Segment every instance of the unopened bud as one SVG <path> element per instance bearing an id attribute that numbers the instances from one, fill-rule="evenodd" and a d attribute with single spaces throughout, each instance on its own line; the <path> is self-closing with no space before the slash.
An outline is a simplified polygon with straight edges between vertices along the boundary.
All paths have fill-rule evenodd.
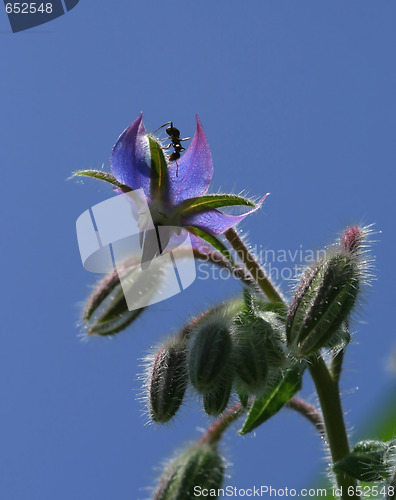
<path id="1" fill-rule="evenodd" d="M 373 440 L 367 440 L 358 443 L 353 450 L 352 453 L 335 463 L 333 468 L 336 473 L 343 473 L 358 480 L 367 482 L 382 481 L 391 476 L 394 460 L 395 447 L 394 442 L 384 442 Z"/>
<path id="2" fill-rule="evenodd" d="M 169 463 L 160 479 L 159 484 L 154 494 L 154 500 L 186 500 L 196 498 L 196 491 L 211 490 L 216 490 L 222 487 L 224 475 L 224 467 L 223 460 L 218 451 L 216 446 L 205 442 L 199 442 L 189 448 Z"/>
<path id="3" fill-rule="evenodd" d="M 230 370 L 229 373 L 225 373 L 219 382 L 208 392 L 204 393 L 203 398 L 203 404 L 205 412 L 210 416 L 214 416 L 215 417 L 222 413 L 227 407 L 231 394 L 233 382 L 232 372 Z"/>
<path id="4" fill-rule="evenodd" d="M 83 312 L 83 323 L 88 335 L 98 335 L 102 336 L 111 335 L 120 332 L 128 326 L 143 312 L 144 308 L 129 310 L 120 281 L 118 272 L 112 272 L 100 281 L 91 294 L 86 303 Z"/>
<path id="5" fill-rule="evenodd" d="M 345 229 L 340 238 L 338 244 L 339 249 L 347 253 L 356 255 L 360 258 L 363 258 L 363 254 L 367 254 L 363 263 L 363 267 L 368 265 L 370 266 L 372 262 L 371 258 L 367 259 L 367 255 L 370 245 L 370 237 L 373 232 L 373 225 L 364 226 L 356 225 L 354 226 L 350 226 Z"/>
<path id="6" fill-rule="evenodd" d="M 209 321 L 197 328 L 192 337 L 189 349 L 188 364 L 191 383 L 200 392 L 204 393 L 212 389 L 215 385 L 218 379 L 226 369 L 230 358 L 232 344 L 229 327 L 227 320 L 218 319 Z"/>
<path id="7" fill-rule="evenodd" d="M 340 248 L 348 253 L 354 253 L 359 251 L 362 247 L 366 233 L 364 229 L 359 226 L 349 226 L 344 232 L 340 240 Z"/>
<path id="8" fill-rule="evenodd" d="M 333 255 L 315 264 L 307 270 L 302 279 L 301 284 L 294 297 L 287 317 L 286 330 L 288 346 L 295 356 L 304 356 L 317 352 L 320 348 L 330 346 L 334 341 L 334 336 L 339 334 L 342 323 L 347 320 L 356 301 L 359 289 L 361 273 L 356 259 L 351 255 L 345 252 L 338 252 Z"/>
<path id="9" fill-rule="evenodd" d="M 149 413 L 153 422 L 164 423 L 169 421 L 177 412 L 183 400 L 187 385 L 186 352 L 186 348 L 183 340 L 172 340 L 165 345 L 161 347 L 154 359 L 150 371 L 149 369 L 150 379 L 148 380 L 149 400 Z"/>
<path id="10" fill-rule="evenodd" d="M 259 314 L 246 313 L 239 316 L 233 336 L 233 363 L 237 376 L 239 389 L 243 388 L 243 392 L 254 394 L 260 393 L 265 387 L 267 382 L 269 371 L 280 367 L 284 363 L 285 357 L 279 336 L 278 329 L 281 327 L 275 313 L 263 313 Z"/>

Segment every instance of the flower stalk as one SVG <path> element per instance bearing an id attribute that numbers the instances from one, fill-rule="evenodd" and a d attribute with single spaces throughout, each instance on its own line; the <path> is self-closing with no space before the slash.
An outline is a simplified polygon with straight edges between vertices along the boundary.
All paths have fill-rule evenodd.
<path id="1" fill-rule="evenodd" d="M 300 398 L 295 396 L 291 398 L 285 406 L 289 408 L 294 410 L 302 415 L 309 421 L 310 421 L 321 435 L 325 436 L 325 426 L 322 414 L 316 410 L 314 406 L 308 403 Z"/>
<path id="2" fill-rule="evenodd" d="M 228 409 L 208 428 L 206 432 L 201 438 L 201 442 L 206 442 L 212 444 L 217 444 L 226 430 L 241 416 L 243 415 L 246 410 L 240 403 L 236 403 L 236 404 Z"/>
<path id="3" fill-rule="evenodd" d="M 284 303 L 284 299 L 276 287 L 272 282 L 258 262 L 250 252 L 234 228 L 229 228 L 224 234 L 227 239 L 259 286 L 271 302 L 280 303 Z"/>
<path id="4" fill-rule="evenodd" d="M 326 439 L 329 446 L 333 463 L 335 463 L 343 458 L 350 453 L 349 445 L 340 398 L 340 394 L 338 381 L 334 380 L 329 371 L 322 357 L 312 357 L 309 369 L 316 388 L 322 410 L 326 432 Z M 356 484 L 355 480 L 343 474 L 336 474 L 337 486 L 342 489 L 342 499 L 359 498 L 356 492 Z M 348 494 L 353 491 L 353 495 Z"/>

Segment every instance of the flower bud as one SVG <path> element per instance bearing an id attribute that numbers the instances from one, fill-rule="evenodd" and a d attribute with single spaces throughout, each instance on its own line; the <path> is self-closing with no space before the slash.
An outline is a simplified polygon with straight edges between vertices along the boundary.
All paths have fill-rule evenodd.
<path id="1" fill-rule="evenodd" d="M 188 364 L 191 383 L 200 392 L 204 393 L 211 390 L 215 385 L 217 381 L 223 374 L 227 367 L 230 357 L 232 345 L 229 326 L 227 320 L 217 319 L 213 321 L 211 317 L 210 321 L 205 322 L 193 332 L 189 349 Z"/>
<path id="2" fill-rule="evenodd" d="M 172 340 L 161 347 L 154 359 L 150 371 L 150 378 L 148 382 L 149 398 L 149 413 L 152 420 L 159 423 L 166 423 L 176 414 L 182 402 L 187 385 L 186 352 L 186 346 L 182 340 Z"/>
<path id="3" fill-rule="evenodd" d="M 346 229 L 341 237 L 339 247 L 347 253 L 355 253 L 361 251 L 364 240 L 367 233 L 367 228 L 362 228 L 358 226 L 351 226 Z"/>
<path id="4" fill-rule="evenodd" d="M 306 271 L 299 288 L 294 297 L 287 318 L 286 325 L 287 343 L 294 356 L 305 356 L 317 352 L 320 348 L 330 346 L 334 341 L 334 336 L 339 334 L 341 325 L 347 320 L 356 301 L 359 289 L 361 273 L 356 259 L 348 252 L 340 251 L 316 263 Z"/>
<path id="5" fill-rule="evenodd" d="M 268 379 L 269 371 L 280 367 L 283 363 L 285 359 L 285 355 L 283 351 L 279 333 L 280 324 L 275 313 L 263 313 L 259 314 L 245 313 L 238 317 L 235 331 L 233 335 L 233 365 L 237 374 L 238 386 L 242 393 L 256 394 L 261 392 L 265 387 Z"/>
<path id="6" fill-rule="evenodd" d="M 205 412 L 210 416 L 216 417 L 224 411 L 227 407 L 231 394 L 233 382 L 232 372 L 230 370 L 210 391 L 204 393 L 203 398 L 203 404 Z"/>
<path id="7" fill-rule="evenodd" d="M 224 467 L 223 460 L 218 451 L 216 446 L 205 442 L 200 442 L 195 444 L 171 461 L 165 469 L 158 486 L 154 494 L 154 500 L 181 500 L 192 499 L 196 497 L 196 488 L 202 489 L 215 490 L 221 488 L 224 475 Z"/>
<path id="8" fill-rule="evenodd" d="M 369 482 L 382 481 L 390 477 L 394 463 L 394 459 L 395 447 L 394 442 L 384 442 L 373 440 L 366 440 L 358 443 L 353 450 L 352 453 L 335 463 L 334 468 L 335 473 L 343 473 L 361 481 Z"/>
<path id="9" fill-rule="evenodd" d="M 111 335 L 123 330 L 130 324 L 143 312 L 144 308 L 133 310 L 129 310 L 120 281 L 118 272 L 111 272 L 106 277 L 99 281 L 97 285 L 86 302 L 83 312 L 83 324 L 88 335 L 98 335 L 102 336 Z"/>

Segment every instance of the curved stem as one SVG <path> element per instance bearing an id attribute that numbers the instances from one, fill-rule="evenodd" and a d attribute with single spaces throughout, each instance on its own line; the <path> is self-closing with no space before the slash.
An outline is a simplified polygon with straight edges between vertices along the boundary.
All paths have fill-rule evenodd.
<path id="1" fill-rule="evenodd" d="M 323 415 L 325 425 L 327 441 L 329 446 L 333 463 L 338 461 L 350 453 L 349 445 L 343 415 L 338 384 L 338 381 L 333 379 L 323 359 L 320 357 L 316 358 L 312 358 L 309 367 L 310 372 L 316 387 Z M 337 474 L 336 477 L 339 488 L 341 488 L 341 499 L 359 498 L 355 491 L 356 485 L 355 480 L 343 474 Z"/>
<path id="2" fill-rule="evenodd" d="M 208 429 L 201 439 L 202 442 L 207 442 L 211 444 L 215 444 L 219 442 L 223 434 L 233 422 L 237 420 L 245 411 L 245 408 L 240 403 L 236 403 L 235 405 L 227 409 Z"/>
<path id="3" fill-rule="evenodd" d="M 272 282 L 258 262 L 249 251 L 246 246 L 238 235 L 235 229 L 232 228 L 223 233 L 240 258 L 254 279 L 271 302 L 280 303 L 284 304 L 285 301 L 281 294 Z"/>
<path id="4" fill-rule="evenodd" d="M 321 413 L 316 410 L 314 406 L 299 398 L 295 396 L 288 401 L 285 406 L 296 411 L 302 415 L 310 421 L 315 427 L 321 435 L 325 435 L 325 427 L 323 417 Z"/>
<path id="5" fill-rule="evenodd" d="M 245 268 L 238 264 L 235 264 L 233 268 L 230 262 L 223 257 L 221 253 L 215 251 L 208 253 L 202 253 L 195 249 L 193 251 L 194 257 L 205 262 L 209 262 L 222 268 L 228 269 L 232 274 L 236 278 L 240 280 L 250 287 L 254 289 L 258 293 L 263 293 L 261 289 L 257 284 L 250 274 L 247 272 Z"/>

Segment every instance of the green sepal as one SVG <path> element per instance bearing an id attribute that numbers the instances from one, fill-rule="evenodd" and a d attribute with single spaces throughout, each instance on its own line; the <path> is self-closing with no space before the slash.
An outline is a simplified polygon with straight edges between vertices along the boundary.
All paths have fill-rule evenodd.
<path id="1" fill-rule="evenodd" d="M 237 387 L 237 394 L 240 402 L 243 408 L 247 408 L 248 407 L 249 399 L 249 394 L 241 390 L 240 389 L 239 391 Z"/>
<path id="2" fill-rule="evenodd" d="M 151 419 L 155 422 L 163 424 L 171 420 L 175 415 L 181 406 L 187 386 L 186 346 L 184 340 L 174 337 L 161 347 L 153 359 L 152 365 L 150 368 L 150 379 L 148 384 L 149 394 L 149 403 L 148 408 Z"/>
<path id="3" fill-rule="evenodd" d="M 145 308 L 142 308 L 130 311 L 128 309 L 122 289 L 115 294 L 114 293 L 111 301 L 95 320 L 85 325 L 87 329 L 87 334 L 90 336 L 94 335 L 103 336 L 113 335 L 120 332 L 126 328 L 143 312 Z"/>
<path id="4" fill-rule="evenodd" d="M 88 299 L 83 311 L 83 324 L 88 335 L 99 335 L 101 336 L 112 335 L 121 331 L 131 324 L 143 311 L 148 306 L 129 310 L 125 297 L 123 288 L 129 286 L 129 300 L 131 300 L 131 294 L 133 290 L 136 290 L 135 294 L 139 300 L 147 296 L 147 304 L 164 277 L 161 273 L 161 263 L 155 260 L 152 265 L 157 267 L 157 273 L 153 272 L 150 283 L 140 271 L 140 264 L 136 264 L 130 261 L 126 261 L 125 268 L 117 271 L 113 271 L 99 282 Z M 123 286 L 121 286 L 120 275 L 123 280 Z M 144 296 L 139 292 L 144 288 Z"/>
<path id="5" fill-rule="evenodd" d="M 257 206 L 253 201 L 241 196 L 230 194 L 213 194 L 211 195 L 206 195 L 199 197 L 190 198 L 180 203 L 178 207 L 183 213 L 183 215 L 189 216 L 206 211 L 210 209 L 213 209 L 230 206 L 242 206 L 254 208 Z"/>
<path id="6" fill-rule="evenodd" d="M 190 380 L 195 389 L 202 394 L 217 388 L 222 385 L 226 385 L 231 378 L 228 367 L 231 358 L 232 342 L 230 331 L 226 320 L 220 320 L 206 323 L 195 327 L 195 331 L 189 346 L 188 359 L 188 364 Z"/>
<path id="7" fill-rule="evenodd" d="M 336 253 L 331 257 L 317 263 L 312 267 L 307 268 L 300 285 L 293 299 L 288 315 L 286 325 L 287 342 L 294 355 L 301 357 L 314 353 L 323 347 L 331 347 L 334 342 L 338 342 L 339 327 L 346 321 L 356 301 L 359 289 L 360 272 L 355 260 L 345 253 Z"/>
<path id="8" fill-rule="evenodd" d="M 343 473 L 357 480 L 367 482 L 373 482 L 382 481 L 389 477 L 392 472 L 392 468 L 394 461 L 395 444 L 392 441 L 387 443 L 374 440 L 366 440 L 358 443 L 350 454 L 345 457 L 334 464 L 333 469 L 337 474 Z"/>
<path id="9" fill-rule="evenodd" d="M 83 312 L 83 323 L 89 336 L 93 335 L 104 336 L 115 334 L 123 330 L 128 326 L 143 312 L 144 308 L 129 311 L 121 285 L 119 278 L 117 273 L 112 273 L 102 280 L 87 302 Z"/>
<path id="10" fill-rule="evenodd" d="M 255 295 L 253 293 L 249 288 L 245 287 L 242 294 L 243 296 L 243 300 L 247 311 L 253 313 L 257 311 Z"/>
<path id="11" fill-rule="evenodd" d="M 287 361 L 286 356 L 283 349 L 282 334 L 279 328 L 280 324 L 275 314 L 271 313 L 255 314 L 247 311 L 236 316 L 234 321 L 235 329 L 233 335 L 234 346 L 233 347 L 233 365 L 239 385 L 244 388 L 247 393 L 254 394 L 260 398 L 262 394 L 267 394 L 269 386 L 273 384 L 273 377 L 277 378 L 280 374 L 279 369 L 283 367 Z"/>
<path id="12" fill-rule="evenodd" d="M 282 322 L 286 322 L 287 312 L 288 310 L 286 305 L 282 303 L 268 302 L 260 301 L 259 300 L 258 305 L 259 310 L 263 313 L 267 312 L 271 312 L 275 313 Z"/>
<path id="13" fill-rule="evenodd" d="M 222 413 L 227 407 L 231 394 L 233 383 L 232 373 L 230 370 L 228 377 L 223 377 L 219 384 L 215 385 L 211 390 L 203 394 L 203 406 L 206 413 L 210 416 L 216 417 Z"/>
<path id="14" fill-rule="evenodd" d="M 72 178 L 81 176 L 82 177 L 88 177 L 104 181 L 111 184 L 115 187 L 125 192 L 129 192 L 133 190 L 130 187 L 118 182 L 114 176 L 110 173 L 96 170 L 88 170 L 83 170 L 77 171 L 73 173 Z"/>
<path id="15" fill-rule="evenodd" d="M 190 232 L 194 235 L 199 237 L 208 243 L 221 253 L 231 264 L 233 266 L 235 265 L 230 252 L 224 244 L 215 236 L 202 229 L 198 228 L 194 226 L 185 226 L 184 228 Z"/>
<path id="16" fill-rule="evenodd" d="M 160 143 L 152 137 L 148 136 L 150 149 L 151 167 L 151 175 L 150 190 L 152 198 L 164 201 L 167 201 L 168 193 L 168 175 L 167 171 L 168 165 Z"/>
<path id="17" fill-rule="evenodd" d="M 203 491 L 215 491 L 221 488 L 223 482 L 225 469 L 223 460 L 218 451 L 217 447 L 206 442 L 201 441 L 193 445 L 170 461 L 165 467 L 154 495 L 155 500 L 183 500 L 196 498 L 195 489 L 197 486 Z"/>
<path id="18" fill-rule="evenodd" d="M 247 312 L 256 315 L 260 312 L 271 312 L 276 313 L 281 321 L 285 321 L 288 312 L 288 308 L 285 304 L 281 303 L 270 302 L 264 301 L 260 299 L 253 293 L 251 289 L 245 287 L 243 291 L 243 298 L 245 306 Z"/>
<path id="19" fill-rule="evenodd" d="M 302 376 L 305 368 L 305 364 L 294 363 L 289 368 L 274 386 L 273 386 L 260 398 L 255 400 L 243 425 L 239 432 L 241 435 L 245 435 L 258 427 L 274 415 L 301 389 L 302 383 Z"/>
<path id="20" fill-rule="evenodd" d="M 84 306 L 83 311 L 83 320 L 85 323 L 89 321 L 94 313 L 100 306 L 103 300 L 105 300 L 108 295 L 116 286 L 120 285 L 120 282 L 117 271 L 113 271 L 100 280 L 93 292 L 89 297 Z"/>

